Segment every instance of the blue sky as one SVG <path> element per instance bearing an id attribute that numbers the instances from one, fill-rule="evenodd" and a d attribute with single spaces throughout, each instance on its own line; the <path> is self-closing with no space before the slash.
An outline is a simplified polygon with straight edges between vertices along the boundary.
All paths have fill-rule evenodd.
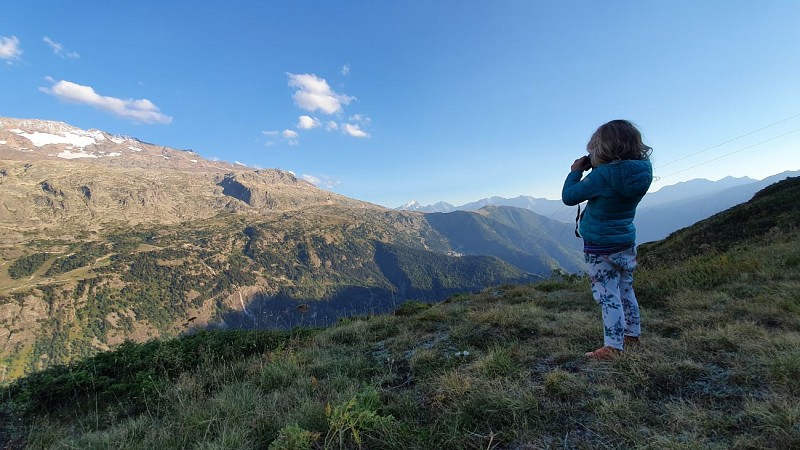
<path id="1" fill-rule="evenodd" d="M 284 169 L 341 194 L 394 208 L 414 198 L 422 204 L 445 201 L 458 205 L 493 195 L 557 198 L 572 160 L 584 154 L 586 141 L 597 126 L 611 119 L 626 118 L 638 124 L 652 148 L 657 180 L 653 189 L 693 178 L 717 179 L 727 176 L 761 178 L 800 166 L 800 1 L 462 1 L 256 1 L 12 2 L 4 5 L 0 20 L 0 116 L 63 121 L 84 129 L 95 128 L 254 167 Z"/>

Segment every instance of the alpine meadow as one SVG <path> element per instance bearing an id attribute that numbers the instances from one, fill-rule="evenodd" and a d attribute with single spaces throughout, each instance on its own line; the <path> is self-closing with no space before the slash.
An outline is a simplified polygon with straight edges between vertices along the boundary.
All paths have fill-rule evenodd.
<path id="1" fill-rule="evenodd" d="M 609 362 L 596 362 L 582 356 L 602 335 L 600 315 L 581 270 L 582 255 L 571 225 L 518 208 L 491 205 L 477 211 L 427 214 L 392 210 L 325 191 L 281 170 L 255 170 L 201 158 L 197 154 L 52 122 L 1 118 L 0 312 L 3 376 L 0 436 L 5 448 L 161 448 L 380 449 L 689 448 L 794 448 L 800 446 L 800 234 L 800 178 L 787 178 L 760 191 L 750 200 L 671 234 L 668 238 L 640 246 L 636 287 L 643 314 L 642 342 Z"/>

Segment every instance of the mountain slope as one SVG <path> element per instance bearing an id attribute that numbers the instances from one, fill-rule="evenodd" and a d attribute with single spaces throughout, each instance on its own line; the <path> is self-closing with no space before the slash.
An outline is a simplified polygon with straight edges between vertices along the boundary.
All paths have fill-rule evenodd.
<path id="1" fill-rule="evenodd" d="M 662 239 L 678 229 L 688 226 L 711 215 L 746 201 L 758 191 L 769 185 L 786 178 L 800 176 L 799 171 L 788 171 L 759 180 L 744 177 L 740 178 L 728 177 L 715 181 L 696 179 L 667 186 L 646 195 L 638 207 L 635 223 L 637 227 L 637 241 L 641 243 Z M 559 200 L 551 200 L 526 196 L 507 198 L 494 196 L 452 208 L 452 210 L 469 211 L 477 210 L 485 206 L 511 206 L 527 209 L 551 219 L 567 223 L 574 223 L 575 209 L 566 206 Z M 438 210 L 435 205 L 422 206 L 415 202 L 413 208 L 404 206 L 396 209 L 401 210 L 411 209 L 423 212 L 447 212 Z"/>
<path id="2" fill-rule="evenodd" d="M 791 177 L 773 184 L 756 193 L 749 201 L 714 215 L 674 233 L 668 239 L 644 245 L 646 256 L 654 261 L 664 259 L 676 261 L 706 253 L 725 252 L 733 246 L 743 242 L 769 238 L 781 239 L 788 233 L 794 231 L 800 217 L 800 205 L 797 201 L 800 196 L 800 177 Z"/>
<path id="3" fill-rule="evenodd" d="M 735 179 L 730 177 L 716 182 L 710 182 L 706 180 L 697 180 L 665 188 L 655 193 L 646 195 L 638 209 L 635 224 L 637 228 L 637 238 L 639 242 L 647 242 L 662 239 L 674 231 L 687 227 L 714 214 L 744 202 L 751 198 L 758 191 L 785 178 L 799 176 L 800 172 L 789 171 L 757 181 L 746 178 Z M 661 191 L 666 191 L 660 196 Z"/>
<path id="4" fill-rule="evenodd" d="M 242 166 L 204 159 L 195 153 L 144 143 L 132 138 L 112 136 L 97 130 L 84 131 L 62 123 L 0 118 L 0 188 L 4 194 L 0 198 L 0 231 L 4 242 L 24 242 L 24 233 L 55 232 L 70 234 L 75 230 L 99 230 L 106 226 L 148 224 L 173 224 L 210 218 L 222 212 L 257 215 L 319 205 L 334 204 L 357 208 L 378 208 L 373 205 L 321 190 L 287 172 L 278 170 L 253 170 Z"/>
<path id="5" fill-rule="evenodd" d="M 171 337 L 201 328 L 285 328 L 300 324 L 326 325 L 346 315 L 385 311 L 410 298 L 432 302 L 457 292 L 476 291 L 485 285 L 530 280 L 533 274 L 490 255 L 454 256 L 451 242 L 428 223 L 420 213 L 398 212 L 319 189 L 283 170 L 260 170 L 204 159 L 192 152 L 167 148 L 94 130 L 81 130 L 63 123 L 0 118 L 0 321 L 0 379 L 5 380 L 116 347 L 128 339 L 136 341 Z M 564 267 L 552 259 L 539 275 Z"/>
<path id="6" fill-rule="evenodd" d="M 445 202 L 438 202 L 431 205 L 423 206 L 415 201 L 399 207 L 395 210 L 406 210 L 430 213 L 443 212 L 464 211 L 476 211 L 488 206 L 508 206 L 530 210 L 536 213 L 557 221 L 568 222 L 574 215 L 573 209 L 567 207 L 559 200 L 552 200 L 527 196 L 520 196 L 513 198 L 506 198 L 494 196 L 465 204 L 457 207 Z"/>
<path id="7" fill-rule="evenodd" d="M 642 201 L 641 206 L 648 207 L 678 201 L 690 201 L 699 197 L 713 196 L 720 192 L 736 187 L 753 183 L 757 181 L 748 177 L 735 178 L 731 176 L 715 181 L 704 179 L 695 179 L 663 187 L 655 192 L 648 193 Z"/>
<path id="8" fill-rule="evenodd" d="M 409 297 L 433 302 L 455 292 L 481 289 L 483 285 L 527 280 L 529 275 L 495 258 L 447 256 L 447 241 L 435 240 L 436 233 L 416 217 L 371 208 L 356 210 L 331 204 L 259 218 L 226 214 L 182 224 L 111 228 L 68 238 L 40 238 L 27 244 L 24 251 L 17 245 L 0 248 L 0 260 L 7 269 L 0 276 L 0 338 L 6 378 L 111 348 L 128 339 L 141 341 L 156 337 L 168 337 L 202 327 L 291 327 L 301 322 L 325 325 L 345 315 L 386 311 Z M 385 263 L 386 248 L 398 261 L 391 270 Z M 399 271 L 412 282 L 398 284 Z"/>
<path id="9" fill-rule="evenodd" d="M 583 352 L 602 343 L 602 325 L 586 278 L 568 276 L 529 285 L 490 287 L 479 293 L 454 296 L 440 304 L 405 303 L 392 314 L 351 318 L 328 328 L 287 332 L 214 332 L 143 344 L 130 344 L 68 367 L 59 367 L 22 379 L 4 392 L 0 419 L 0 434 L 15 448 L 31 447 L 176 448 L 215 447 L 268 448 L 316 448 L 320 447 L 401 449 L 456 448 L 797 448 L 800 444 L 800 297 L 800 229 L 800 212 L 795 205 L 800 186 L 796 178 L 765 189 L 746 204 L 728 210 L 658 243 L 641 245 L 636 287 L 643 314 L 643 342 L 612 361 L 600 363 L 583 358 Z"/>
<path id="10" fill-rule="evenodd" d="M 446 237 L 454 251 L 467 254 L 479 254 L 496 256 L 528 272 L 546 275 L 559 268 L 571 272 L 583 270 L 582 242 L 575 237 L 571 226 L 542 216 L 524 209 L 511 207 L 487 206 L 476 212 L 460 211 L 445 214 L 437 213 L 426 214 L 425 218 L 432 227 Z"/>

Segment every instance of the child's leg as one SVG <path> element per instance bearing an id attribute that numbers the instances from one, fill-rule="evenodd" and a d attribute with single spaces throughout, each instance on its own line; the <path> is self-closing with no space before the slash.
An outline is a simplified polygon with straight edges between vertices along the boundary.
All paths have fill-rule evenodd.
<path id="1" fill-rule="evenodd" d="M 639 336 L 641 332 L 640 327 L 640 312 L 638 302 L 636 298 L 632 284 L 633 282 L 633 273 L 636 267 L 636 254 L 635 249 L 631 248 L 630 250 L 614 255 L 614 261 L 620 268 L 620 280 L 619 284 L 621 299 L 624 311 L 624 334 L 628 336 Z"/>
<path id="2" fill-rule="evenodd" d="M 609 257 L 605 255 L 584 254 L 589 267 L 589 273 L 592 283 L 592 293 L 596 302 L 601 306 L 604 326 L 604 345 L 618 349 L 623 349 L 623 336 L 625 327 L 624 323 L 623 308 L 620 293 L 620 273 L 615 265 Z"/>

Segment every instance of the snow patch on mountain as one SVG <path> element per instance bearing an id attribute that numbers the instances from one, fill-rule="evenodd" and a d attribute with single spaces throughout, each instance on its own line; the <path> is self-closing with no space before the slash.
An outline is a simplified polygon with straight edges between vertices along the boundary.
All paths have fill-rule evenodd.
<path id="1" fill-rule="evenodd" d="M 445 202 L 438 202 L 434 204 L 430 205 L 424 206 L 414 200 L 413 200 L 399 207 L 395 208 L 396 210 L 413 211 L 423 212 L 427 213 L 438 212 L 453 212 L 456 208 L 452 205 Z"/>
<path id="2" fill-rule="evenodd" d="M 95 133 L 77 134 L 70 132 L 66 132 L 62 135 L 57 135 L 48 133 L 44 133 L 36 131 L 29 133 L 19 129 L 12 129 L 10 131 L 21 137 L 28 139 L 35 147 L 41 147 L 46 145 L 59 144 L 68 144 L 78 148 L 83 148 L 89 145 L 97 144 L 97 140 L 103 140 L 105 139 L 100 132 Z"/>
<path id="3" fill-rule="evenodd" d="M 57 154 L 58 157 L 66 159 L 89 158 L 96 158 L 99 156 L 89 153 L 87 153 L 82 150 L 78 151 L 79 152 L 74 153 L 69 150 L 65 150 Z"/>

